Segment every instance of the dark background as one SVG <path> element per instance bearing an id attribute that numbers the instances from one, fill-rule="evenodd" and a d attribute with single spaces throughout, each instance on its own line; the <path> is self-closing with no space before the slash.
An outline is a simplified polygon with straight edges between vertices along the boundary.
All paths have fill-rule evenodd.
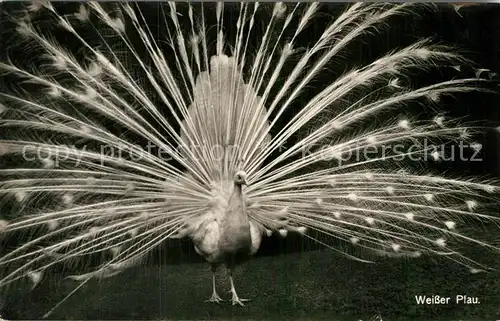
<path id="1" fill-rule="evenodd" d="M 386 259 L 376 264 L 364 264 L 351 261 L 340 255 L 309 243 L 294 234 L 283 240 L 274 236 L 265 240 L 256 258 L 238 268 L 235 278 L 238 292 L 242 297 L 254 299 L 245 308 L 232 308 L 228 303 L 218 306 L 202 302 L 211 294 L 211 276 L 208 265 L 198 257 L 187 240 L 170 243 L 154 252 L 149 262 L 129 270 L 111 279 L 89 282 L 55 311 L 49 319 L 95 319 L 118 320 L 148 319 L 283 319 L 374 320 L 377 315 L 386 320 L 495 320 L 500 318 L 500 274 L 495 272 L 473 275 L 443 258 L 424 257 L 411 260 Z M 435 42 L 453 45 L 480 67 L 500 73 L 500 5 L 486 4 L 461 8 L 462 18 L 448 5 L 442 5 L 434 12 L 425 11 L 421 16 L 405 17 L 390 20 L 390 28 L 372 37 L 364 38 L 348 48 L 347 60 L 339 60 L 323 78 L 317 79 L 318 87 L 310 89 L 304 96 L 312 95 L 331 77 L 345 70 L 348 65 L 363 65 L 391 49 L 405 46 L 423 37 L 433 37 Z M 11 289 L 3 299 L 0 315 L 6 319 L 37 320 L 77 285 L 68 280 L 64 281 L 57 271 L 52 271 L 36 289 L 29 291 L 29 284 L 20 284 L 18 289 Z M 500 122 L 500 102 L 497 94 L 469 93 L 443 101 L 442 108 L 453 116 L 465 116 L 472 121 L 482 121 L 483 125 L 498 126 Z M 500 176 L 498 134 L 492 131 L 479 138 L 484 147 L 482 154 L 483 162 L 445 164 L 443 169 L 455 174 Z M 479 297 L 481 305 L 416 306 L 414 295 L 432 295 L 453 296 L 460 294 Z M 299 41 L 305 44 L 319 35 L 343 5 L 324 4 L 320 16 Z M 23 54 L 23 47 L 12 46 L 11 24 L 3 17 L 2 48 L 9 49 L 2 52 L 2 60 L 8 55 L 23 63 L 37 58 Z M 449 78 L 452 70 L 415 78 L 416 83 L 434 82 L 441 78 Z M 220 270 L 218 287 L 220 296 L 228 300 L 228 282 L 224 272 Z M 3 76 L 0 85 L 10 90 L 16 80 L 10 76 Z M 227 33 L 231 34 L 231 21 L 236 11 L 226 10 Z M 491 256 L 491 267 L 500 267 L 500 257 L 485 253 Z M 294 105 L 287 118 L 300 108 L 300 102 Z M 54 34 L 71 48 L 71 41 L 62 39 L 62 35 Z M 74 6 L 69 5 L 60 7 L 70 12 Z M 462 71 L 471 77 L 474 73 L 472 69 Z M 4 4 L 6 12 L 10 13 L 13 7 Z M 255 48 L 259 43 L 259 37 L 255 37 Z M 471 249 L 477 256 L 482 253 Z M 142 5 L 154 7 L 154 3 Z M 152 21 L 157 20 L 152 12 Z"/>

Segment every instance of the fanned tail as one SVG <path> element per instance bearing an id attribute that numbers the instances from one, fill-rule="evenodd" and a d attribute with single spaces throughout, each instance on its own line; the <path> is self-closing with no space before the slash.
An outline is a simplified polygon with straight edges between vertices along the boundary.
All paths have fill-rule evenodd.
<path id="1" fill-rule="evenodd" d="M 498 228 L 498 181 L 437 175 L 428 170 L 429 164 L 447 160 L 452 147 L 460 145 L 471 154 L 481 149 L 474 135 L 486 128 L 447 118 L 439 109 L 447 97 L 485 89 L 490 82 L 480 78 L 485 69 L 473 70 L 469 62 L 451 48 L 433 45 L 425 39 L 373 59 L 365 65 L 329 72 L 354 43 L 381 30 L 390 19 L 409 13 L 422 4 L 355 3 L 338 14 L 337 19 L 318 31 L 309 27 L 320 11 L 319 3 L 274 3 L 271 10 L 260 3 L 214 4 L 212 12 L 203 4 L 169 2 L 153 8 L 146 4 L 92 2 L 73 5 L 40 1 L 27 6 L 11 20 L 10 57 L 0 62 L 0 74 L 10 82 L 0 93 L 0 176 L 0 235 L 6 247 L 0 247 L 1 288 L 25 277 L 38 284 L 47 270 L 57 267 L 81 272 L 70 277 L 84 284 L 90 279 L 111 276 L 131 266 L 140 264 L 153 249 L 174 238 L 187 237 L 198 240 L 205 224 L 221 217 L 232 191 L 232 176 L 237 169 L 247 172 L 249 186 L 243 190 L 249 217 L 260 233 L 287 235 L 290 231 L 362 261 L 371 261 L 366 252 L 392 257 L 430 254 L 447 256 L 475 272 L 489 267 L 462 252 L 464 247 L 482 248 L 497 256 L 499 248 L 480 229 L 486 224 Z M 451 78 L 420 86 L 410 81 L 413 74 L 439 68 L 460 71 Z M 223 28 L 228 10 L 239 12 L 229 32 Z M 256 42 L 251 39 L 257 28 L 263 32 Z M 323 72 L 327 73 L 326 81 L 316 81 Z M 28 61 L 22 61 L 21 54 L 30 54 Z M 468 68 L 472 77 L 461 77 Z M 351 255 L 353 247 L 363 250 Z"/>

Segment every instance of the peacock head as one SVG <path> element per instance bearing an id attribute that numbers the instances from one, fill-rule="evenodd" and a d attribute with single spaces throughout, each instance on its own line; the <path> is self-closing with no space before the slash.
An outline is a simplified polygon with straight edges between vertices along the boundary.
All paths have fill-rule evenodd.
<path id="1" fill-rule="evenodd" d="M 247 174 L 243 171 L 239 171 L 235 174 L 234 179 L 234 183 L 238 185 L 247 185 Z"/>

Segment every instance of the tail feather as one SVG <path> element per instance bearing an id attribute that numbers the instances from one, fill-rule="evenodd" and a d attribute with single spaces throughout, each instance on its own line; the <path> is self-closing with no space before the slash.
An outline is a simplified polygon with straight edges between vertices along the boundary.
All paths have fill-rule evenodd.
<path id="1" fill-rule="evenodd" d="M 189 108 L 189 121 L 194 122 L 194 127 L 183 126 L 181 130 L 181 138 L 188 148 L 200 148 L 205 150 L 203 154 L 213 161 L 213 173 L 217 175 L 214 179 L 221 180 L 230 178 L 241 161 L 242 152 L 247 149 L 250 142 L 246 138 L 251 134 L 255 134 L 255 126 L 261 126 L 259 137 L 265 137 L 263 147 L 270 142 L 269 125 L 265 108 L 260 98 L 250 84 L 245 84 L 240 69 L 235 58 L 224 55 L 211 57 L 210 71 L 201 72 L 196 79 L 196 86 L 194 92 L 194 102 Z M 203 146 L 191 146 L 188 136 L 195 133 L 202 133 L 207 143 Z M 225 178 L 221 176 L 223 172 L 227 173 Z M 190 129 L 194 133 L 186 133 Z"/>
<path id="2" fill-rule="evenodd" d="M 230 18 L 234 12 L 217 2 L 212 18 L 206 4 L 162 4 L 159 11 L 145 4 L 84 2 L 75 7 L 44 1 L 26 8 L 24 18 L 13 21 L 11 45 L 21 52 L 38 51 L 25 61 L 15 56 L 0 63 L 0 70 L 15 88 L 3 87 L 0 93 L 0 207 L 0 236 L 7 238 L 9 247 L 1 248 L 0 267 L 9 271 L 0 278 L 0 287 L 60 265 L 71 268 L 89 265 L 96 271 L 73 277 L 82 282 L 96 277 L 113 274 L 141 261 L 151 250 L 175 237 L 200 237 L 204 222 L 221 218 L 232 190 L 232 175 L 237 169 L 247 172 L 249 186 L 243 190 L 253 233 L 286 235 L 291 231 L 363 262 L 371 262 L 372 254 L 393 257 L 412 257 L 427 254 L 442 255 L 477 271 L 486 269 L 485 264 L 465 254 L 463 248 L 481 248 L 496 256 L 500 248 L 481 231 L 484 225 L 498 230 L 498 180 L 433 175 L 428 164 L 444 161 L 452 148 L 461 145 L 469 152 L 481 149 L 474 136 L 485 127 L 445 118 L 439 109 L 444 97 L 486 90 L 489 80 L 456 76 L 451 80 L 421 86 L 409 80 L 410 76 L 440 67 L 459 71 L 472 68 L 468 61 L 449 48 L 423 40 L 376 58 L 363 67 L 341 67 L 340 76 L 329 70 L 354 43 L 381 30 L 393 18 L 414 11 L 415 4 L 356 3 L 338 14 L 338 19 L 319 31 L 308 27 L 321 12 L 318 3 L 276 4 L 268 11 L 263 4 L 244 2 L 234 5 L 239 13 L 236 26 Z M 61 44 L 59 32 L 73 40 L 76 48 Z M 265 34 L 255 42 L 251 37 L 260 30 Z M 210 37 L 213 33 L 216 48 L 211 48 Z M 235 46 L 231 56 L 226 54 L 230 45 Z M 317 82 L 322 72 L 329 76 Z M 255 60 L 249 59 L 255 46 Z M 215 29 L 207 28 L 215 20 Z"/>
<path id="3" fill-rule="evenodd" d="M 461 263 L 472 268 L 486 269 L 484 265 L 469 259 L 455 250 L 466 244 L 473 244 L 499 253 L 500 248 L 470 234 L 470 228 L 474 226 L 479 229 L 486 224 L 492 227 L 498 226 L 500 220 L 493 212 L 481 214 L 479 210 L 493 209 L 496 205 L 492 185 L 448 179 L 437 176 L 407 175 L 400 177 L 390 173 L 365 171 L 355 174 L 338 175 L 328 181 L 313 183 L 301 192 L 285 190 L 277 192 L 272 196 L 253 199 L 262 204 L 260 213 L 255 211 L 249 213 L 265 226 L 272 229 L 283 228 L 292 230 L 296 226 L 305 226 L 313 233 L 326 234 L 352 246 L 368 250 L 374 254 L 391 257 L 414 257 L 426 253 L 452 256 Z M 293 194 L 298 198 L 292 203 L 287 199 Z"/>

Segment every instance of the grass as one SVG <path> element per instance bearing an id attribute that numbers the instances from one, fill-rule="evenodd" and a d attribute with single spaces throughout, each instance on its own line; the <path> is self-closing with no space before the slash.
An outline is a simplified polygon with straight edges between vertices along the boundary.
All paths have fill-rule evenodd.
<path id="1" fill-rule="evenodd" d="M 218 320 L 222 319 L 241 320 L 348 320 L 378 320 L 377 316 L 384 320 L 496 320 L 500 318 L 500 274 L 496 272 L 472 274 L 460 267 L 443 259 L 384 260 L 381 264 L 365 264 L 351 261 L 327 251 L 313 251 L 277 256 L 259 257 L 239 267 L 235 275 L 237 289 L 241 297 L 253 299 L 244 307 L 233 307 L 227 302 L 221 305 L 205 303 L 211 293 L 211 275 L 207 264 L 190 264 L 139 266 L 113 278 L 88 283 L 56 310 L 50 319 L 81 320 L 142 320 L 147 319 Z M 26 296 L 25 289 L 19 288 L 7 297 L 7 311 L 3 318 L 33 320 L 40 319 L 43 314 L 74 288 L 76 284 L 71 280 L 60 281 L 60 276 L 56 274 L 45 277 L 44 282 Z M 480 305 L 458 305 L 424 306 L 416 304 L 415 295 L 433 295 L 451 296 L 452 303 L 457 294 L 479 297 Z M 225 299 L 229 299 L 229 285 L 223 269 L 219 273 L 218 292 Z"/>

